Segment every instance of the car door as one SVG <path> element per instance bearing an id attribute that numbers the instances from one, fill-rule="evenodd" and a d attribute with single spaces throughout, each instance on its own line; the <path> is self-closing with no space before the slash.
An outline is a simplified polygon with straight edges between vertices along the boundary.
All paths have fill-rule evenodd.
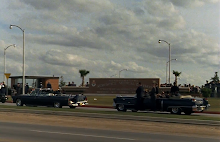
<path id="1" fill-rule="evenodd" d="M 35 101 L 38 106 L 44 106 L 45 104 L 45 93 L 40 91 L 36 94 L 36 97 Z"/>
<path id="2" fill-rule="evenodd" d="M 24 104 L 35 105 L 36 105 L 36 94 L 37 92 L 36 91 L 32 91 L 30 95 L 26 95 L 24 96 L 22 101 L 23 101 Z"/>

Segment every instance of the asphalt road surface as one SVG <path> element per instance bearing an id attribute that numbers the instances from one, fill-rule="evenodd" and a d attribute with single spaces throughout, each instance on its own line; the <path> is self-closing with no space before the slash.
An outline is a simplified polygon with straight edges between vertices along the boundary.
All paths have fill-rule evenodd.
<path id="1" fill-rule="evenodd" d="M 216 138 L 200 137 L 195 137 L 179 135 L 170 135 L 159 133 L 138 133 L 118 131 L 106 130 L 94 129 L 76 128 L 68 127 L 50 126 L 44 125 L 24 124 L 18 123 L 0 122 L 0 142 L 56 142 L 114 142 L 152 142 L 219 142 L 220 139 Z"/>
<path id="2" fill-rule="evenodd" d="M 98 108 L 84 107 L 76 107 L 76 109 L 84 109 L 91 110 L 106 111 L 118 111 L 116 109 L 102 108 Z M 216 117 L 220 117 L 220 115 L 218 114 L 213 114 L 199 113 L 192 113 L 192 115 L 198 115 L 205 116 Z M 14 103 L 0 103 L 0 105 L 12 106 L 16 106 L 16 104 Z M 168 113 L 169 115 L 169 112 L 158 112 L 160 111 L 156 112 L 157 113 Z M 148 113 L 151 111 L 140 111 L 143 113 L 144 112 L 148 112 Z M 68 106 L 64 106 L 63 108 L 70 108 Z M 25 106 L 24 107 L 25 109 Z"/>

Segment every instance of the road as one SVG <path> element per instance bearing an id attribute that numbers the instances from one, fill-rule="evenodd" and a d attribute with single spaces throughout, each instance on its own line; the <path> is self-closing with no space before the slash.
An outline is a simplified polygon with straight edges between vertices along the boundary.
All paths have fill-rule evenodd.
<path id="1" fill-rule="evenodd" d="M 84 109 L 91 110 L 106 111 L 118 111 L 115 109 L 103 108 L 99 108 L 85 107 L 78 107 L 75 109 Z M 213 117 L 220 117 L 220 115 L 218 114 L 213 114 L 199 113 L 192 113 L 192 115 L 208 116 Z M 16 106 L 16 104 L 14 103 L 0 103 L 0 105 L 12 106 Z M 150 111 L 141 111 L 140 113 L 146 112 L 144 113 L 150 113 Z M 155 112 L 158 113 L 168 113 L 169 115 L 169 112 Z M 62 108 L 70 108 L 66 106 L 65 106 Z"/>
<path id="2" fill-rule="evenodd" d="M 197 137 L 187 136 L 181 135 L 170 135 L 159 133 L 138 133 L 118 131 L 106 130 L 96 129 L 78 128 L 68 127 L 50 126 L 46 125 L 24 124 L 20 123 L 2 122 L 0 120 L 0 127 L 1 125 L 0 134 L 0 142 L 27 142 L 72 142 L 76 141 L 85 142 L 127 142 L 131 141 L 132 142 L 147 142 L 145 141 L 152 142 L 194 142 L 219 142 L 220 138 Z"/>

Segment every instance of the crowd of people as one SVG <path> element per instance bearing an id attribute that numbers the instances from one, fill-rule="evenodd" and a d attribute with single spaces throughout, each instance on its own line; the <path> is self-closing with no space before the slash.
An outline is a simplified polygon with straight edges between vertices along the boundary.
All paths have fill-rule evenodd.
<path id="1" fill-rule="evenodd" d="M 23 88 L 22 87 L 22 83 L 17 83 L 17 85 L 13 85 L 12 92 L 13 95 L 20 95 L 24 92 L 22 92 Z M 25 85 L 25 91 L 24 89 L 25 93 L 25 94 L 29 94 L 31 91 L 29 86 L 27 82 Z M 48 82 L 46 86 L 46 88 L 52 88 L 52 86 L 50 82 Z M 45 88 L 42 84 L 42 82 L 40 82 L 38 87 L 41 88 Z"/>
<path id="2" fill-rule="evenodd" d="M 70 81 L 67 86 L 77 86 L 74 82 L 70 83 Z M 89 87 L 89 83 L 87 82 L 85 85 L 85 87 Z M 82 87 L 82 85 L 78 86 L 81 87 Z"/>
<path id="3" fill-rule="evenodd" d="M 137 110 L 141 110 L 143 107 L 143 103 L 145 96 L 149 95 L 150 96 L 151 104 L 151 109 L 152 111 L 156 111 L 156 98 L 161 97 L 168 98 L 172 96 L 177 96 L 181 95 L 179 93 L 179 88 L 176 84 L 175 81 L 173 84 L 171 88 L 170 92 L 162 92 L 162 94 L 159 94 L 158 84 L 153 82 L 151 91 L 145 91 L 140 81 L 139 84 L 139 85 L 137 89 L 136 88 L 136 93 L 137 101 L 136 99 L 135 109 Z"/>

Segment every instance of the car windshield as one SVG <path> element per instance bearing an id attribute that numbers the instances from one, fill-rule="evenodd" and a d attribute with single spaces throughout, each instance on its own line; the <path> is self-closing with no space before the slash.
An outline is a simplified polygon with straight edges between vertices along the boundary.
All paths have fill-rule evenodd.
<path id="1" fill-rule="evenodd" d="M 37 94 L 35 90 L 31 92 L 30 95 L 31 96 L 36 96 L 36 94 Z"/>

